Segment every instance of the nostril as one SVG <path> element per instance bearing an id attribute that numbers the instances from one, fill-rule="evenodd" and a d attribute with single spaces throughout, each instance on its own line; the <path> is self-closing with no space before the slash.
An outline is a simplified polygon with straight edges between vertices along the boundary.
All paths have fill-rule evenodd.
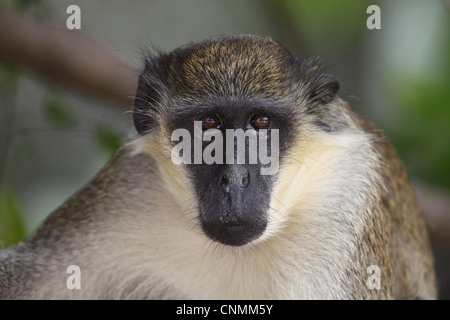
<path id="1" fill-rule="evenodd" d="M 241 187 L 245 188 L 246 187 L 250 184 L 249 183 L 250 176 L 248 172 L 242 177 L 241 182 Z"/>
<path id="2" fill-rule="evenodd" d="M 229 178 L 225 176 L 222 176 L 220 180 L 220 183 L 227 193 L 229 190 Z"/>

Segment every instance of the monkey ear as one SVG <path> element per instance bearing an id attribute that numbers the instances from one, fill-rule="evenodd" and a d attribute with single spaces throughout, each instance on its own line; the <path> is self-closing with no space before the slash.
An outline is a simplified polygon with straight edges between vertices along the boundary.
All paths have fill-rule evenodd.
<path id="1" fill-rule="evenodd" d="M 154 90 L 150 88 L 142 88 L 145 86 L 141 86 L 141 80 L 136 93 L 135 102 L 135 106 L 133 112 L 133 121 L 136 129 L 140 134 L 144 134 L 150 130 L 151 130 L 154 125 L 149 113 L 151 106 L 151 102 L 149 98 L 155 94 Z"/>
<path id="2" fill-rule="evenodd" d="M 340 88 L 340 84 L 336 78 L 330 75 L 326 74 L 322 74 L 316 81 L 314 81 L 311 89 L 311 93 L 310 97 L 316 102 L 323 104 L 327 104 L 333 100 L 336 96 Z"/>
<path id="3" fill-rule="evenodd" d="M 155 122 L 152 115 L 154 114 L 155 106 L 158 102 L 160 100 L 160 96 L 157 89 L 155 87 L 150 81 L 151 77 L 147 76 L 153 74 L 147 63 L 146 66 L 139 78 L 138 86 L 135 98 L 135 106 L 133 112 L 133 120 L 136 130 L 142 135 L 150 131 L 155 126 Z"/>

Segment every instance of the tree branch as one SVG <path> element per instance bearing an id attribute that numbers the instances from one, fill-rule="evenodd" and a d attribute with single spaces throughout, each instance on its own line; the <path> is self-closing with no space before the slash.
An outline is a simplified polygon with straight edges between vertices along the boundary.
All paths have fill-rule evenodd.
<path id="1" fill-rule="evenodd" d="M 78 30 L 71 31 L 52 27 L 23 16 L 18 16 L 0 12 L 0 57 L 5 58 L 17 64 L 28 68 L 39 75 L 63 86 L 74 88 L 82 92 L 92 94 L 104 100 L 112 102 L 126 110 L 131 110 L 134 103 L 134 96 L 137 86 L 138 72 L 115 57 L 109 54 L 107 50 L 89 37 Z"/>

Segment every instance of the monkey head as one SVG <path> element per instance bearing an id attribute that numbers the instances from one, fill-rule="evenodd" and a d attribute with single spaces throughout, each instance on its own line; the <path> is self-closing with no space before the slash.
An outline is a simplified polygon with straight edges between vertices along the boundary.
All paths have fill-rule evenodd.
<path id="1" fill-rule="evenodd" d="M 292 152 L 299 152 L 300 145 L 306 148 L 312 132 L 331 133 L 334 129 L 327 109 L 336 96 L 340 85 L 333 77 L 323 74 L 314 59 L 297 59 L 276 42 L 270 39 L 247 35 L 241 35 L 214 39 L 181 47 L 169 53 L 160 53 L 149 56 L 140 78 L 135 102 L 134 123 L 139 135 L 139 146 L 156 160 L 166 184 L 188 216 L 208 238 L 225 245 L 240 246 L 263 240 L 281 227 L 283 218 L 289 214 L 290 208 L 283 206 L 283 197 L 293 196 L 286 191 L 280 192 L 290 186 L 277 184 L 281 174 L 291 175 L 293 168 L 287 169 Z"/>

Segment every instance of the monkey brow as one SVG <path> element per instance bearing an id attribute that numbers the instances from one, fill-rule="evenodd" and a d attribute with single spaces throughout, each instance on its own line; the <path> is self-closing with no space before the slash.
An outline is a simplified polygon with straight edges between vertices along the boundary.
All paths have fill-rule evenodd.
<path id="1" fill-rule="evenodd" d="M 182 115 L 202 114 L 206 112 L 237 112 L 262 111 L 267 111 L 286 112 L 290 109 L 288 104 L 280 99 L 269 98 L 263 97 L 265 98 L 247 99 L 237 99 L 235 98 L 219 100 L 176 104 L 172 109 L 177 115 Z"/>

